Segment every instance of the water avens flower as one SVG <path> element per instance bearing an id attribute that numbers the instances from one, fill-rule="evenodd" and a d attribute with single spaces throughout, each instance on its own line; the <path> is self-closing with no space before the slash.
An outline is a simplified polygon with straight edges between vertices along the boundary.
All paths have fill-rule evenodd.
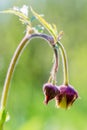
<path id="1" fill-rule="evenodd" d="M 56 104 L 57 106 L 63 108 L 67 108 L 65 109 L 69 108 L 78 97 L 78 94 L 76 90 L 70 85 L 62 85 L 58 87 L 60 92 L 61 93 L 57 95 L 56 98 Z"/>
<path id="2" fill-rule="evenodd" d="M 10 82 L 11 81 L 14 70 L 19 57 L 22 53 L 21 53 L 27 44 L 28 41 L 29 43 L 31 39 L 36 38 L 38 37 L 43 39 L 47 41 L 51 46 L 53 50 L 54 54 L 54 62 L 50 75 L 48 82 L 49 83 L 44 84 L 43 88 L 44 96 L 45 94 L 45 99 L 44 103 L 47 104 L 48 104 L 49 101 L 55 98 L 57 106 L 64 108 L 69 108 L 78 97 L 78 93 L 77 92 L 73 87 L 69 85 L 68 70 L 68 64 L 65 50 L 60 40 L 62 36 L 63 32 L 61 32 L 58 34 L 57 28 L 55 24 L 52 24 L 52 25 L 47 22 L 46 21 L 42 16 L 38 14 L 31 8 L 31 12 L 32 12 L 34 16 L 31 17 L 34 18 L 38 20 L 42 25 L 38 26 L 33 26 L 31 18 L 28 18 L 28 6 L 24 5 L 23 4 L 22 8 L 17 7 L 13 7 L 13 9 L 6 10 L 4 11 L 0 11 L 0 13 L 7 13 L 14 14 L 19 17 L 19 19 L 26 27 L 26 33 L 23 39 L 22 39 L 14 53 L 9 66 L 8 69 L 2 93 L 0 111 L 0 130 L 4 129 L 3 128 L 4 123 L 6 120 L 8 116 L 6 109 L 7 99 L 9 90 Z M 63 85 L 59 86 L 60 87 L 56 86 L 56 75 L 58 71 L 59 62 L 58 55 L 59 52 L 61 52 L 63 66 L 64 80 Z M 49 32 L 50 36 L 47 34 L 43 33 L 43 28 L 44 28 Z"/>
<path id="3" fill-rule="evenodd" d="M 60 92 L 57 86 L 50 83 L 46 83 L 45 85 L 44 83 L 43 90 L 45 96 L 45 100 L 44 103 L 47 104 L 48 104 L 49 101 L 56 97 L 57 94 L 58 96 Z"/>

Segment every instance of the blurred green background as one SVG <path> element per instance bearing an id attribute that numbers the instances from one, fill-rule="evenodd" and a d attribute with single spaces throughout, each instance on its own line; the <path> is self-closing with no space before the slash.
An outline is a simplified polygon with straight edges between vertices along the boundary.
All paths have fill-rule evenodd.
<path id="1" fill-rule="evenodd" d="M 45 19 L 50 23 L 55 23 L 59 31 L 62 30 L 64 31 L 64 35 L 61 41 L 63 44 L 67 52 L 69 68 L 69 76 L 70 82 L 78 91 L 80 97 L 69 110 L 57 109 L 54 101 L 50 102 L 47 107 L 43 104 L 44 96 L 42 90 L 43 84 L 47 82 L 52 64 L 53 56 L 53 51 L 45 41 L 40 39 L 36 39 L 32 40 L 25 50 L 20 58 L 15 70 L 10 89 L 8 100 L 7 108 L 9 112 L 10 116 L 10 121 L 4 125 L 5 130 L 87 130 L 87 96 L 86 98 L 87 92 L 87 69 L 86 71 L 87 63 L 87 0 L 4 0 L 0 2 L 0 10 L 3 10 L 11 8 L 14 6 L 18 6 L 20 7 L 25 4 L 28 6 L 32 6 L 35 11 L 41 14 L 45 14 Z M 17 46 L 21 40 L 24 35 L 25 28 L 20 22 L 16 16 L 8 14 L 0 14 L 0 98 L 6 74 L 10 61 L 15 50 Z M 57 85 L 62 84 L 63 77 L 62 72 L 62 68 L 61 59 L 60 57 L 60 62 L 59 71 L 57 75 Z"/>

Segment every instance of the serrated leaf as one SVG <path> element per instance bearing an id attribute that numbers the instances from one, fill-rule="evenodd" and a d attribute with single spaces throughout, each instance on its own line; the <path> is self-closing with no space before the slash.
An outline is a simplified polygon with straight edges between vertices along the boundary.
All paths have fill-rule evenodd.
<path id="1" fill-rule="evenodd" d="M 9 9 L 9 10 L 0 11 L 0 13 L 4 13 L 13 14 L 19 17 L 19 20 L 24 24 L 31 26 L 30 22 L 27 16 L 21 12 L 20 11 L 20 10 Z"/>
<path id="2" fill-rule="evenodd" d="M 57 29 L 55 25 L 54 24 L 52 28 L 52 25 L 45 21 L 45 19 L 44 19 L 31 8 L 31 10 L 34 15 L 40 22 L 48 31 L 53 37 L 55 42 L 57 41 L 57 35 L 58 37 Z"/>

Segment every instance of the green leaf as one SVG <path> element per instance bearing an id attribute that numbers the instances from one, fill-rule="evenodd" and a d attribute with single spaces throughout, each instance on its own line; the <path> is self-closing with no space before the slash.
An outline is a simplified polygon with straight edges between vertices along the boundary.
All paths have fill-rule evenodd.
<path id="1" fill-rule="evenodd" d="M 4 123 L 4 122 L 9 120 L 10 118 L 10 117 L 6 109 L 2 108 L 4 109 L 0 109 L 0 123 Z"/>
<path id="2" fill-rule="evenodd" d="M 32 16 L 30 20 L 32 22 L 37 19 L 35 16 Z M 43 17 L 45 15 L 41 14 L 39 15 Z"/>
<path id="3" fill-rule="evenodd" d="M 38 25 L 34 28 L 39 32 L 37 33 L 43 33 L 44 27 L 40 25 Z"/>
<path id="4" fill-rule="evenodd" d="M 46 22 L 44 18 L 40 17 L 42 16 L 38 14 L 31 8 L 31 10 L 34 15 L 39 21 L 48 31 L 53 37 L 54 38 L 54 42 L 57 42 L 58 33 L 57 30 L 56 25 L 53 24 L 53 26 L 47 22 Z"/>
<path id="5" fill-rule="evenodd" d="M 2 130 L 3 126 L 4 122 L 5 124 L 7 112 L 6 109 L 0 109 L 0 130 Z"/>
<path id="6" fill-rule="evenodd" d="M 12 9 L 1 11 L 0 12 L 0 13 L 4 13 L 13 14 L 19 17 L 19 19 L 22 23 L 23 24 L 27 24 L 25 25 L 31 26 L 31 24 L 26 14 L 25 16 L 25 13 L 22 13 L 24 12 L 20 10 L 23 8 L 20 8 L 20 9 L 15 7 Z"/>
<path id="7" fill-rule="evenodd" d="M 60 31 L 58 35 L 58 40 L 60 41 L 63 35 L 63 31 Z"/>

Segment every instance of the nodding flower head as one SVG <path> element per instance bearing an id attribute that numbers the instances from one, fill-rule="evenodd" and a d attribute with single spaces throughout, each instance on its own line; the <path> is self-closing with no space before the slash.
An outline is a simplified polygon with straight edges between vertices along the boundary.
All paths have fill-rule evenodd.
<path id="1" fill-rule="evenodd" d="M 45 85 L 44 83 L 43 90 L 45 96 L 45 100 L 44 103 L 47 104 L 48 104 L 49 101 L 54 98 L 58 95 L 59 95 L 60 91 L 59 91 L 58 87 L 50 83 L 46 83 Z"/>
<path id="2" fill-rule="evenodd" d="M 59 85 L 60 95 L 59 93 L 56 97 L 56 102 L 57 106 L 58 106 L 62 108 L 69 108 L 78 97 L 78 93 L 77 92 L 72 86 L 68 85 L 61 85 L 60 87 Z"/>

